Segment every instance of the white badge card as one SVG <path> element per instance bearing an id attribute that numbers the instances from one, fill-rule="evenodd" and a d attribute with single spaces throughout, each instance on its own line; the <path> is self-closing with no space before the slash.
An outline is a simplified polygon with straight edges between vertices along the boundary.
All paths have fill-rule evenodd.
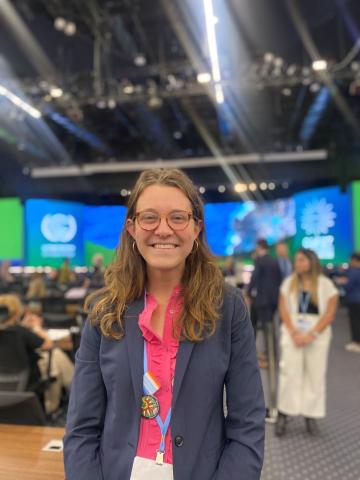
<path id="1" fill-rule="evenodd" d="M 173 465 L 164 463 L 161 465 L 158 464 L 153 460 L 137 456 L 134 459 L 130 480 L 173 480 Z"/>
<path id="2" fill-rule="evenodd" d="M 305 333 L 309 332 L 311 330 L 312 326 L 312 321 L 304 314 L 297 316 L 297 327 L 300 332 Z"/>

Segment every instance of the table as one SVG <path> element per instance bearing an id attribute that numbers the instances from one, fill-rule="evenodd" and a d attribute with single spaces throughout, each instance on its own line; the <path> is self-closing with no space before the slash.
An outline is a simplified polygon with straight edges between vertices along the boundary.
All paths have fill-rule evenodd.
<path id="1" fill-rule="evenodd" d="M 13 480 L 64 480 L 63 452 L 43 452 L 42 449 L 50 440 L 63 438 L 64 432 L 64 428 L 59 428 L 32 426 L 8 425 L 0 424 L 0 479 Z"/>

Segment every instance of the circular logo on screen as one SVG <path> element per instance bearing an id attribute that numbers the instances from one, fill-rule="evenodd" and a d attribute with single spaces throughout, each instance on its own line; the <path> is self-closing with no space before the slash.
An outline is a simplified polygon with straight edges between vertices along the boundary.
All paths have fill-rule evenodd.
<path id="1" fill-rule="evenodd" d="M 67 215 L 60 213 L 54 214 L 48 214 L 44 216 L 41 222 L 41 231 L 44 237 L 50 242 L 59 242 L 66 243 L 71 241 L 75 236 L 77 232 L 77 225 L 75 217 L 72 215 Z"/>
<path id="2" fill-rule="evenodd" d="M 327 234 L 329 231 L 335 224 L 336 213 L 334 211 L 334 205 L 327 202 L 325 198 L 315 199 L 307 203 L 304 208 L 301 215 L 301 228 L 305 231 L 307 235 L 316 235 Z"/>

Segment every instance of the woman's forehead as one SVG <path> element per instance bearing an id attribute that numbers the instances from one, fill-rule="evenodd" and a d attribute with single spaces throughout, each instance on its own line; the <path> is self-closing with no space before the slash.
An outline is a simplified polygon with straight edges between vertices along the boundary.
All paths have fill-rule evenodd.
<path id="1" fill-rule="evenodd" d="M 185 210 L 191 209 L 191 205 L 190 201 L 183 191 L 176 187 L 161 185 L 152 185 L 144 189 L 144 190 L 139 197 L 137 203 L 137 210 L 150 209 L 155 209 L 161 211 L 169 211 L 178 209 Z"/>

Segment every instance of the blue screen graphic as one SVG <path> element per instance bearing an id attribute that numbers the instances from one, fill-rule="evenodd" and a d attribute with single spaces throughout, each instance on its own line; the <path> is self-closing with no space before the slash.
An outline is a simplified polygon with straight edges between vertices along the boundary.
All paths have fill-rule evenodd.
<path id="1" fill-rule="evenodd" d="M 105 248 L 113 250 L 118 244 L 122 228 L 125 221 L 126 212 L 126 208 L 122 206 L 88 206 L 84 208 L 84 240 L 93 244 L 101 246 Z"/>
<path id="2" fill-rule="evenodd" d="M 25 210 L 26 240 L 26 260 L 27 264 L 35 266 L 45 265 L 58 266 L 63 262 L 64 258 L 69 258 L 72 265 L 82 265 L 84 261 L 83 236 L 83 205 L 72 202 L 34 199 L 26 201 Z"/>
<path id="3" fill-rule="evenodd" d="M 254 250 L 257 239 L 265 238 L 271 246 L 278 241 L 295 235 L 295 205 L 293 199 L 286 199 L 269 202 L 259 203 L 250 201 L 241 203 L 239 202 L 217 203 L 205 205 L 205 220 L 208 242 L 214 254 L 222 256 L 235 254 L 248 253 Z"/>

